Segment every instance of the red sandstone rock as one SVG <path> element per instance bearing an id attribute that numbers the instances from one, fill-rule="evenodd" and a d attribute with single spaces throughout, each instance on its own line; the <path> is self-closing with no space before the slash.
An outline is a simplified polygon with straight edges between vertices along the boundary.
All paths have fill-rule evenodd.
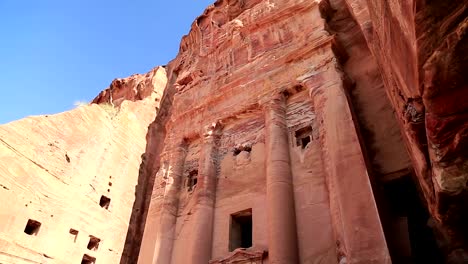
<path id="1" fill-rule="evenodd" d="M 0 152 L 8 163 L 0 163 L 1 182 L 8 201 L 22 201 L 29 197 L 15 177 L 33 173 L 40 176 L 28 189 L 48 194 L 33 208 L 39 212 L 52 203 L 47 200 L 51 194 L 60 206 L 80 210 L 59 187 L 70 182 L 81 184 L 94 174 L 99 190 L 101 175 L 126 171 L 118 195 L 123 204 L 117 213 L 94 219 L 80 218 L 93 224 L 93 231 L 102 233 L 103 242 L 112 240 L 114 253 L 97 256 L 111 263 L 159 263 L 374 263 L 467 263 L 467 151 L 468 111 L 467 79 L 463 71 L 467 66 L 467 1 L 325 0 L 217 0 L 193 23 L 190 33 L 182 39 L 179 55 L 167 65 L 168 82 L 162 97 L 162 87 L 166 80 L 165 68 L 156 68 L 149 73 L 116 80 L 92 102 L 121 107 L 118 115 L 104 118 L 95 104 L 52 119 L 41 118 L 30 125 L 28 119 L 5 126 L 7 132 L 0 135 L 5 147 Z M 0 241 L 0 260 L 19 256 L 38 261 L 45 249 L 18 238 L 4 228 L 7 239 Z M 48 137 L 44 130 L 67 146 L 45 155 L 37 155 Z M 146 135 L 146 148 L 136 177 L 139 160 L 133 155 L 142 153 L 142 132 L 152 117 L 150 109 L 158 106 L 159 110 Z M 0 219 L 3 226 L 18 227 L 15 209 Z M 95 196 L 98 190 L 74 185 L 62 188 L 75 195 L 74 187 Z M 143 106 L 149 106 L 139 118 L 122 117 Z M 115 141 L 103 136 L 101 126 L 114 128 Z M 47 262 L 62 261 L 64 254 L 43 255 Z M 91 133 L 101 140 L 91 143 L 81 140 Z M 106 237 L 104 224 L 111 224 L 113 237 Z M 27 253 L 11 241 L 41 253 Z M 67 169 L 77 159 L 82 163 L 71 172 Z M 92 203 L 85 197 L 79 202 L 92 209 Z M 62 175 L 66 178 L 49 181 L 50 175 Z M 11 182 L 17 185 L 14 194 L 8 194 Z M 83 151 L 100 159 L 82 158 Z M 31 139 L 16 131 L 30 131 Z M 76 131 L 79 136 L 68 137 L 68 131 Z M 129 163 L 133 169 L 122 169 Z M 71 219 L 61 215 L 55 219 Z"/>
<path id="2" fill-rule="evenodd" d="M 164 67 L 157 67 L 145 74 L 136 74 L 126 78 L 122 78 L 113 80 L 110 87 L 102 91 L 92 102 L 97 104 L 104 103 L 109 103 L 115 106 L 120 106 L 122 102 L 126 100 L 135 101 L 144 99 L 151 96 L 158 100 L 159 100 L 162 95 L 162 89 L 155 89 L 155 87 L 164 87 L 166 83 L 166 72 Z"/>
<path id="3" fill-rule="evenodd" d="M 466 32 L 468 23 L 467 12 L 467 1 L 408 1 L 404 2 L 371 0 L 367 3 L 370 16 L 364 16 L 354 11 L 354 16 L 363 24 L 372 25 L 374 35 L 366 39 L 380 65 L 387 91 L 399 119 L 422 191 L 432 215 L 442 224 L 439 228 L 441 233 L 450 233 L 448 240 L 440 243 L 449 244 L 448 252 L 459 248 L 468 249 L 467 241 L 468 231 L 465 224 L 468 219 L 466 204 L 468 200 L 467 189 L 468 176 L 466 168 L 467 161 L 468 101 L 468 80 L 463 71 L 468 65 L 467 51 L 468 41 Z M 351 6 L 359 1 L 346 0 Z"/>
<path id="4" fill-rule="evenodd" d="M 164 85 L 164 68 L 156 68 L 159 82 L 140 80 L 143 82 L 155 84 L 145 97 L 135 103 L 121 96 L 118 108 L 103 104 L 84 105 L 61 114 L 30 117 L 0 126 L 0 221 L 0 263 L 61 263 L 93 263 L 81 261 L 95 259 L 97 263 L 118 263 L 122 255 L 135 200 L 135 193 L 139 180 L 139 168 L 146 145 L 145 137 L 148 125 L 154 120 L 156 113 L 155 108 L 160 104 L 154 100 L 163 93 Z M 29 219 L 32 224 L 40 223 L 40 227 L 32 225 L 27 226 Z M 134 89 L 128 85 L 127 89 Z"/>
<path id="5" fill-rule="evenodd" d="M 355 124 L 343 89 L 346 85 L 346 78 L 342 75 L 333 50 L 334 38 L 324 31 L 325 22 L 321 17 L 318 3 L 314 1 L 218 1 L 196 20 L 189 35 L 183 38 L 179 55 L 168 65 L 169 79 L 160 112 L 165 111 L 150 129 L 150 140 L 147 150 L 152 156 L 146 167 L 147 178 L 154 177 L 153 190 L 139 257 L 139 263 L 216 263 L 230 263 L 233 230 L 229 226 L 233 215 L 250 210 L 253 221 L 253 245 L 245 252 L 269 251 L 264 260 L 270 263 L 358 263 L 386 263 L 390 261 Z M 198 172 L 198 182 L 194 190 L 187 190 L 187 181 L 194 170 Z M 213 124 L 220 124 L 211 132 L 217 134 L 216 139 L 207 140 L 205 132 Z M 213 190 L 213 179 L 218 179 Z M 163 141 L 164 146 L 153 143 Z"/>

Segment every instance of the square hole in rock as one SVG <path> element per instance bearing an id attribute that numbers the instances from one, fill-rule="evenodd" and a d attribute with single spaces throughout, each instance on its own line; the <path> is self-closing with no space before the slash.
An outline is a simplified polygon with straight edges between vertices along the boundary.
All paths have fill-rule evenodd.
<path id="1" fill-rule="evenodd" d="M 93 236 L 90 236 L 90 239 L 88 244 L 87 247 L 89 250 L 93 250 L 96 251 L 98 249 L 100 241 L 102 241 L 98 238 Z"/>
<path id="2" fill-rule="evenodd" d="M 295 131 L 296 145 L 302 147 L 302 149 L 306 148 L 306 147 L 311 141 L 312 131 L 313 133 L 312 128 L 311 126 L 307 126 Z"/>
<path id="3" fill-rule="evenodd" d="M 102 197 L 101 195 L 100 201 L 99 203 L 102 208 L 108 209 L 111 201 L 111 199 L 103 195 Z"/>
<path id="4" fill-rule="evenodd" d="M 76 242 L 79 231 L 74 229 L 70 229 L 70 230 L 69 232 L 74 242 Z"/>
<path id="5" fill-rule="evenodd" d="M 96 258 L 88 255 L 86 254 L 84 254 L 81 264 L 95 264 L 96 262 Z"/>
<path id="6" fill-rule="evenodd" d="M 310 136 L 308 136 L 306 137 L 301 139 L 301 145 L 303 149 L 307 146 L 309 142 L 311 142 Z"/>
<path id="7" fill-rule="evenodd" d="M 192 170 L 189 174 L 187 178 L 187 183 L 188 191 L 192 191 L 193 188 L 197 185 L 198 179 L 198 170 Z"/>
<path id="8" fill-rule="evenodd" d="M 229 238 L 229 250 L 233 251 L 238 248 L 248 248 L 252 246 L 252 231 L 253 226 L 252 219 L 252 209 L 248 209 L 231 215 L 230 227 Z"/>
<path id="9" fill-rule="evenodd" d="M 35 220 L 33 220 L 29 219 L 26 226 L 24 230 L 25 233 L 29 235 L 37 235 L 38 231 L 39 232 L 41 225 L 41 223 Z"/>

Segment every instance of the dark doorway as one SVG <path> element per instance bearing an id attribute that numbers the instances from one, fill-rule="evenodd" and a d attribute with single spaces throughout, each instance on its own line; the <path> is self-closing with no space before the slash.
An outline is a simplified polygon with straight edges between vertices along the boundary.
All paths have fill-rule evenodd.
<path id="1" fill-rule="evenodd" d="M 430 216 L 418 193 L 417 187 L 411 176 L 407 175 L 387 182 L 383 184 L 386 206 L 382 221 L 389 249 L 393 263 L 409 264 L 430 263 L 443 263 L 443 258 L 436 241 L 433 231 L 429 225 Z"/>
<path id="2" fill-rule="evenodd" d="M 230 229 L 230 233 L 229 250 L 233 251 L 238 248 L 248 248 L 252 246 L 252 209 L 248 209 L 231 215 Z"/>

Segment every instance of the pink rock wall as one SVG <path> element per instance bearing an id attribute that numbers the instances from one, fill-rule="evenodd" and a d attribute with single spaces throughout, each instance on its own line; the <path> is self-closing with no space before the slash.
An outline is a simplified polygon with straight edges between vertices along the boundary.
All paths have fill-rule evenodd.
<path id="1" fill-rule="evenodd" d="M 160 66 L 153 69 L 145 74 L 135 74 L 126 78 L 120 78 L 113 80 L 109 87 L 101 92 L 92 102 L 97 104 L 104 103 L 108 103 L 119 107 L 124 100 L 136 101 L 141 100 L 149 97 L 153 97 L 158 100 L 161 98 L 163 90 L 159 89 L 155 90 L 154 87 L 164 87 L 167 80 L 165 68 Z"/>
<path id="2" fill-rule="evenodd" d="M 409 151 L 422 193 L 433 218 L 439 223 L 437 229 L 445 236 L 440 243 L 451 245 L 444 249 L 448 253 L 459 250 L 466 251 L 467 230 L 463 223 L 467 220 L 466 209 L 466 183 L 467 179 L 465 166 L 467 157 L 466 150 L 467 108 L 467 80 L 461 69 L 466 68 L 467 62 L 466 46 L 467 5 L 466 1 L 382 1 L 372 0 L 365 3 L 349 0 L 348 5 L 360 7 L 353 10 L 353 14 L 361 25 L 368 25 L 362 30 L 370 32 L 366 36 L 367 42 L 379 64 L 387 92 L 397 116 Z M 369 15 L 365 15 L 360 11 L 368 9 Z"/>
<path id="3" fill-rule="evenodd" d="M 191 32 L 182 40 L 180 54 L 168 66 L 170 80 L 160 108 L 168 110 L 161 118 L 165 123 L 150 128 L 151 141 L 157 142 L 164 139 L 164 145 L 154 148 L 147 147 L 147 152 L 154 152 L 155 163 L 147 166 L 147 177 L 154 177 L 154 184 L 139 256 L 139 263 L 218 263 L 244 259 L 245 263 L 259 256 L 257 252 L 267 252 L 263 261 L 270 263 L 336 263 L 346 261 L 353 263 L 386 263 L 390 261 L 358 135 L 344 87 L 345 82 L 332 47 L 334 40 L 324 29 L 326 23 L 321 17 L 318 3 L 307 1 L 218 1 L 193 23 Z M 242 254 L 229 251 L 230 216 L 244 210 L 251 210 L 253 222 L 253 245 Z M 194 190 L 188 190 L 186 184 L 193 170 L 198 170 L 198 182 Z M 311 131 L 310 142 L 303 145 L 298 130 L 309 127 Z"/>
<path id="4" fill-rule="evenodd" d="M 61 115 L 26 119 L 1 127 L 0 196 L 13 205 L 0 212 L 0 262 L 31 261 L 42 263 L 65 263 L 70 259 L 108 263 L 217 263 L 430 263 L 434 262 L 463 263 L 467 261 L 467 165 L 466 78 L 462 71 L 467 67 L 466 46 L 467 1 L 296 0 L 217 0 L 193 23 L 190 33 L 182 39 L 179 54 L 167 67 L 158 67 L 146 74 L 113 81 L 110 86 L 93 100 L 97 105 L 86 106 Z M 97 203 L 100 194 L 107 192 L 111 199 L 111 207 Z M 89 239 L 100 238 L 99 248 L 85 249 Z M 21 232 L 27 219 L 32 219 L 29 235 Z M 244 234 L 251 234 L 251 242 L 239 242 Z M 34 227 L 37 220 L 44 225 L 36 235 Z M 69 241 L 57 248 L 56 241 Z M 89 208 L 99 210 L 90 216 Z"/>
<path id="5" fill-rule="evenodd" d="M 60 114 L 30 117 L 0 126 L 0 199 L 3 203 L 0 207 L 0 263 L 94 263 L 118 263 L 124 253 L 125 244 L 135 200 L 134 192 L 139 180 L 139 167 L 145 150 L 147 129 L 156 116 L 155 110 L 158 105 L 154 97 L 149 96 L 136 102 L 126 100 L 122 101 L 119 108 L 104 104 L 84 105 L 72 110 Z M 153 94 L 161 94 L 165 86 L 152 86 Z M 160 82 L 164 81 L 165 75 L 160 75 Z M 32 226 L 27 223 L 35 223 L 41 226 Z"/>

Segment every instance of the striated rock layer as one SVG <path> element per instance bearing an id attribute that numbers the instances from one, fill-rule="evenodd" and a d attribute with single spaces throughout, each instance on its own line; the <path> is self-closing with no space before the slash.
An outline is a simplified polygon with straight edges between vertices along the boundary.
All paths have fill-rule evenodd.
<path id="1" fill-rule="evenodd" d="M 385 101 L 385 91 L 377 68 L 358 26 L 355 27 L 358 39 L 351 39 L 349 45 L 361 45 L 355 50 L 366 52 L 355 57 L 350 69 L 365 61 L 366 70 L 356 69 L 353 74 L 361 77 L 357 86 L 345 71 L 336 36 L 326 30 L 327 21 L 322 18 L 327 7 L 317 1 L 273 1 L 247 0 L 243 1 L 218 1 L 207 9 L 194 23 L 189 34 L 183 38 L 178 56 L 168 66 L 168 82 L 158 116 L 150 128 L 146 164 L 144 173 L 153 187 L 146 221 L 141 247 L 135 243 L 132 256 L 139 255 L 138 263 L 252 263 L 259 261 L 268 263 L 391 263 L 390 257 L 369 177 L 371 173 L 366 164 L 366 157 L 349 97 L 353 86 L 357 89 L 356 96 L 363 100 L 360 115 L 370 120 L 389 119 L 387 127 L 369 127 L 374 134 L 385 129 L 388 144 L 381 135 L 372 143 L 379 156 L 375 162 L 384 163 L 385 158 L 393 161 L 380 170 L 385 175 L 408 169 L 409 164 L 389 102 Z M 239 244 L 238 217 L 252 220 L 252 243 Z M 365 94 L 368 90 L 381 97 L 379 103 Z M 120 263 L 132 263 L 130 257 Z"/>
<path id="2" fill-rule="evenodd" d="M 0 126 L 0 199 L 2 203 L 0 211 L 0 263 L 10 264 L 29 263 L 95 263 L 118 263 L 122 255 L 133 207 L 135 202 L 135 193 L 139 178 L 139 168 L 146 145 L 147 126 L 154 120 L 157 106 L 165 84 L 165 68 L 158 67 L 140 81 L 148 84 L 145 94 L 137 101 L 126 100 L 126 95 L 136 87 L 129 86 L 121 88 L 120 92 L 124 93 L 118 108 L 105 103 L 80 106 L 74 110 L 54 115 L 31 117 Z M 120 79 L 122 83 L 128 83 L 132 78 L 128 80 Z M 121 89 L 131 90 L 126 92 Z"/>
<path id="3" fill-rule="evenodd" d="M 379 65 L 388 96 L 393 106 L 410 155 L 421 195 L 431 215 L 430 224 L 437 235 L 440 248 L 449 256 L 449 261 L 464 263 L 468 261 L 468 230 L 466 224 L 468 220 L 467 171 L 468 115 L 468 80 L 464 71 L 468 66 L 468 40 L 467 36 L 468 16 L 468 1 L 388 1 L 372 0 L 368 1 L 346 0 L 351 12 L 359 23 L 366 37 L 367 42 Z"/>
<path id="4" fill-rule="evenodd" d="M 101 104 L 102 103 L 108 103 L 114 106 L 120 106 L 123 101 L 138 101 L 150 97 L 158 101 L 160 100 L 163 91 L 162 87 L 165 87 L 167 81 L 165 67 L 157 67 L 145 74 L 135 74 L 126 78 L 121 78 L 113 80 L 109 87 L 101 92 L 91 103 Z"/>
<path id="5" fill-rule="evenodd" d="M 132 256 L 138 256 L 139 263 L 281 263 L 464 263 L 466 259 L 466 152 L 466 79 L 462 73 L 466 65 L 466 1 L 426 1 L 338 0 L 304 1 L 218 0 L 195 21 L 189 34 L 183 38 L 178 56 L 168 65 L 168 81 L 158 117 L 150 127 L 146 152 L 148 159 L 142 168 L 142 174 L 152 191 L 145 190 L 143 199 L 149 207 L 144 230 L 134 238 L 137 243 L 127 246 L 129 256 L 120 263 L 132 263 Z M 252 242 L 239 248 L 238 241 L 239 216 L 252 221 Z"/>
<path id="6" fill-rule="evenodd" d="M 69 263 L 81 260 L 85 263 L 159 264 L 278 263 L 468 263 L 467 194 L 467 79 L 463 72 L 467 67 L 467 47 L 468 3 L 464 1 L 327 0 L 218 0 L 193 22 L 190 33 L 182 39 L 179 55 L 164 68 L 158 67 L 146 74 L 116 80 L 92 102 L 102 104 L 82 107 L 56 116 L 29 118 L 0 127 L 0 195 L 10 206 L 0 212 L 0 262 Z"/>

